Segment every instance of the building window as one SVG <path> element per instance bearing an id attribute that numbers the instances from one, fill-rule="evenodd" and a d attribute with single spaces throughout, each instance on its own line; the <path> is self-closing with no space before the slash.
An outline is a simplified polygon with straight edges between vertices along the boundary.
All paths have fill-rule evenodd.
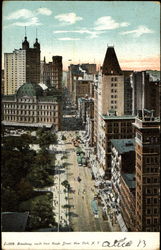
<path id="1" fill-rule="evenodd" d="M 151 218 L 146 218 L 146 224 L 149 225 L 151 224 Z"/>
<path id="2" fill-rule="evenodd" d="M 158 214 L 158 208 L 154 208 L 153 213 L 155 214 L 153 215 Z"/>
<path id="3" fill-rule="evenodd" d="M 154 204 L 158 204 L 158 198 L 154 198 L 153 200 Z"/>
<path id="4" fill-rule="evenodd" d="M 154 188 L 153 192 L 155 193 L 153 194 L 157 194 L 158 193 L 158 189 L 156 188 Z"/>
<path id="5" fill-rule="evenodd" d="M 147 178 L 147 183 L 151 183 L 151 178 Z"/>
<path id="6" fill-rule="evenodd" d="M 148 188 L 146 190 L 147 195 L 148 194 L 152 194 L 152 189 Z"/>
<path id="7" fill-rule="evenodd" d="M 151 198 L 147 198 L 146 201 L 147 204 L 151 204 Z"/>
<path id="8" fill-rule="evenodd" d="M 146 212 L 147 212 L 147 215 L 150 215 L 151 213 L 151 209 L 148 208 Z"/>
<path id="9" fill-rule="evenodd" d="M 158 224 L 158 218 L 154 218 L 153 220 L 154 224 Z"/>

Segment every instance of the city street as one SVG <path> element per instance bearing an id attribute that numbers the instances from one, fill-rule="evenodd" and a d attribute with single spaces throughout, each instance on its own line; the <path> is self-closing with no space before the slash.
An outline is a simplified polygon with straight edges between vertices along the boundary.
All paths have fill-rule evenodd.
<path id="1" fill-rule="evenodd" d="M 91 169 L 87 167 L 78 166 L 76 153 L 75 150 L 76 149 L 71 141 L 75 136 L 75 131 L 68 131 L 64 132 L 58 132 L 66 136 L 67 140 L 61 142 L 65 145 L 60 146 L 67 151 L 67 158 L 65 161 L 66 163 L 67 179 L 72 189 L 69 193 L 68 200 L 70 206 L 69 213 L 69 217 L 70 227 L 75 231 L 85 232 L 89 231 L 110 231 L 110 229 L 107 220 L 103 220 L 102 215 L 102 208 L 98 206 L 98 218 L 95 218 L 92 210 L 91 203 L 94 197 L 96 191 L 94 187 L 94 181 L 92 180 Z M 81 181 L 78 181 L 78 177 L 80 177 Z"/>

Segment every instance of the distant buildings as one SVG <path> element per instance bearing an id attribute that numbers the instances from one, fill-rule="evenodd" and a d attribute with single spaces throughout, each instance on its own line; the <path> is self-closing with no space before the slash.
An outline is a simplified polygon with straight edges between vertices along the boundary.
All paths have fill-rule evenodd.
<path id="1" fill-rule="evenodd" d="M 62 64 L 62 56 L 53 56 L 52 58 L 52 62 L 46 63 L 45 58 L 43 59 L 45 60 L 41 62 L 41 82 L 44 83 L 49 86 L 55 87 L 55 88 L 60 90 L 62 87 L 62 71 L 63 73 Z"/>
<path id="2" fill-rule="evenodd" d="M 92 147 L 94 146 L 94 99 L 90 97 L 90 99 L 87 95 L 85 98 L 79 98 L 78 101 L 78 115 L 80 119 L 81 117 L 82 122 L 85 126 L 85 139 L 84 137 L 85 143 L 86 145 Z"/>
<path id="3" fill-rule="evenodd" d="M 135 162 L 136 170 L 136 231 L 141 231 L 160 232 L 160 119 L 153 116 L 153 112 L 146 110 L 142 111 L 139 111 L 138 115 L 135 120 L 134 126 L 136 130 L 135 150 L 136 154 L 136 164 Z"/>
<path id="4" fill-rule="evenodd" d="M 133 72 L 134 71 L 124 71 L 126 70 L 123 71 L 124 77 L 124 114 L 127 115 L 132 115 L 132 91 L 131 80 L 131 76 Z"/>
<path id="5" fill-rule="evenodd" d="M 134 72 L 131 76 L 132 94 L 132 111 L 133 115 L 137 115 L 137 111 L 140 110 L 147 109 L 156 111 L 155 112 L 155 116 L 159 116 L 160 114 L 160 97 L 161 95 L 159 91 L 160 87 L 160 74 L 156 74 L 157 72 L 159 73 L 159 71 L 142 71 L 138 72 Z"/>
<path id="6" fill-rule="evenodd" d="M 31 128 L 36 128 L 44 126 L 48 128 L 52 128 L 52 127 L 56 130 L 60 130 L 61 126 L 61 94 L 60 96 L 55 92 L 49 89 L 43 90 L 41 86 L 35 83 L 24 83 L 18 90 L 16 94 L 12 95 L 7 95 L 2 97 L 2 123 L 6 126 L 18 128 L 24 127 Z"/>
<path id="7" fill-rule="evenodd" d="M 22 43 L 22 48 L 13 50 L 13 53 L 5 53 L 4 56 L 4 94 L 6 95 L 10 95 L 15 94 L 16 90 L 26 82 L 31 82 L 31 81 L 37 84 L 40 82 L 40 45 L 37 38 L 33 48 L 30 48 L 29 43 L 26 36 L 23 42 Z"/>
<path id="8" fill-rule="evenodd" d="M 73 105 L 78 106 L 78 98 L 84 97 L 87 95 L 91 97 L 92 97 L 93 93 L 93 88 L 94 74 L 96 74 L 96 64 L 81 64 L 75 65 L 71 64 L 69 67 L 68 76 L 68 81 L 67 85 L 71 96 Z"/>
<path id="9" fill-rule="evenodd" d="M 1 95 L 5 94 L 4 93 L 4 70 L 1 70 Z"/>

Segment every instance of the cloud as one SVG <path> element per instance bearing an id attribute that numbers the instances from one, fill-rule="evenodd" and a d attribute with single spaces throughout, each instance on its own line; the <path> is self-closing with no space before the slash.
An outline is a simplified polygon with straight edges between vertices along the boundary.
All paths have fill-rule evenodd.
<path id="1" fill-rule="evenodd" d="M 122 32 L 120 32 L 120 34 L 125 35 L 129 34 L 133 34 L 134 37 L 139 37 L 144 34 L 153 33 L 155 32 L 152 30 L 151 30 L 145 26 L 138 26 L 138 28 L 134 30 Z"/>
<path id="2" fill-rule="evenodd" d="M 25 22 L 17 22 L 10 24 L 13 26 L 35 26 L 42 25 L 42 23 L 40 23 L 38 18 L 36 17 L 32 17 L 32 18 Z"/>
<path id="3" fill-rule="evenodd" d="M 85 34 L 89 34 L 91 39 L 92 38 L 98 37 L 99 34 L 103 32 L 97 31 L 92 31 L 85 28 L 82 29 L 78 30 L 62 30 L 54 31 L 53 33 L 57 34 L 62 33 L 72 33 Z"/>
<path id="4" fill-rule="evenodd" d="M 62 38 L 58 38 L 58 40 L 66 41 L 79 40 L 81 39 L 79 38 L 75 38 L 66 37 Z"/>
<path id="5" fill-rule="evenodd" d="M 65 22 L 62 24 L 73 24 L 77 22 L 78 21 L 82 20 L 83 18 L 78 16 L 74 13 L 65 13 L 67 14 L 62 14 L 55 16 L 55 19 L 59 20 L 59 22 Z"/>
<path id="6" fill-rule="evenodd" d="M 20 9 L 20 10 L 13 12 L 5 18 L 8 20 L 12 20 L 15 19 L 16 20 L 21 18 L 26 19 L 33 17 L 33 12 L 27 9 Z"/>
<path id="7" fill-rule="evenodd" d="M 52 13 L 52 11 L 50 9 L 46 8 L 38 8 L 37 11 L 39 14 L 50 16 Z"/>
<path id="8" fill-rule="evenodd" d="M 129 26 L 129 23 L 125 22 L 119 23 L 114 20 L 114 18 L 113 20 L 111 16 L 105 16 L 98 18 L 95 22 L 95 28 L 93 29 L 98 30 L 109 30 L 116 29 L 116 28 Z"/>

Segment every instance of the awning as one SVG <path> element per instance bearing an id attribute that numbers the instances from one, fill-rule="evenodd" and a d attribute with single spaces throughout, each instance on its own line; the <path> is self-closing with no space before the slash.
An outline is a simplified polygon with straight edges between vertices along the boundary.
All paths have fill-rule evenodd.
<path id="1" fill-rule="evenodd" d="M 121 215 L 120 213 L 117 217 L 117 220 L 119 224 L 120 228 L 122 232 L 128 232 L 128 230 Z"/>
<path id="2" fill-rule="evenodd" d="M 96 168 L 93 164 L 92 167 L 93 168 L 91 168 L 94 175 L 96 178 L 98 175 L 98 171 L 97 166 Z"/>
<path id="3" fill-rule="evenodd" d="M 105 174 L 105 172 L 102 167 L 101 169 L 100 167 L 99 172 L 102 178 Z"/>

